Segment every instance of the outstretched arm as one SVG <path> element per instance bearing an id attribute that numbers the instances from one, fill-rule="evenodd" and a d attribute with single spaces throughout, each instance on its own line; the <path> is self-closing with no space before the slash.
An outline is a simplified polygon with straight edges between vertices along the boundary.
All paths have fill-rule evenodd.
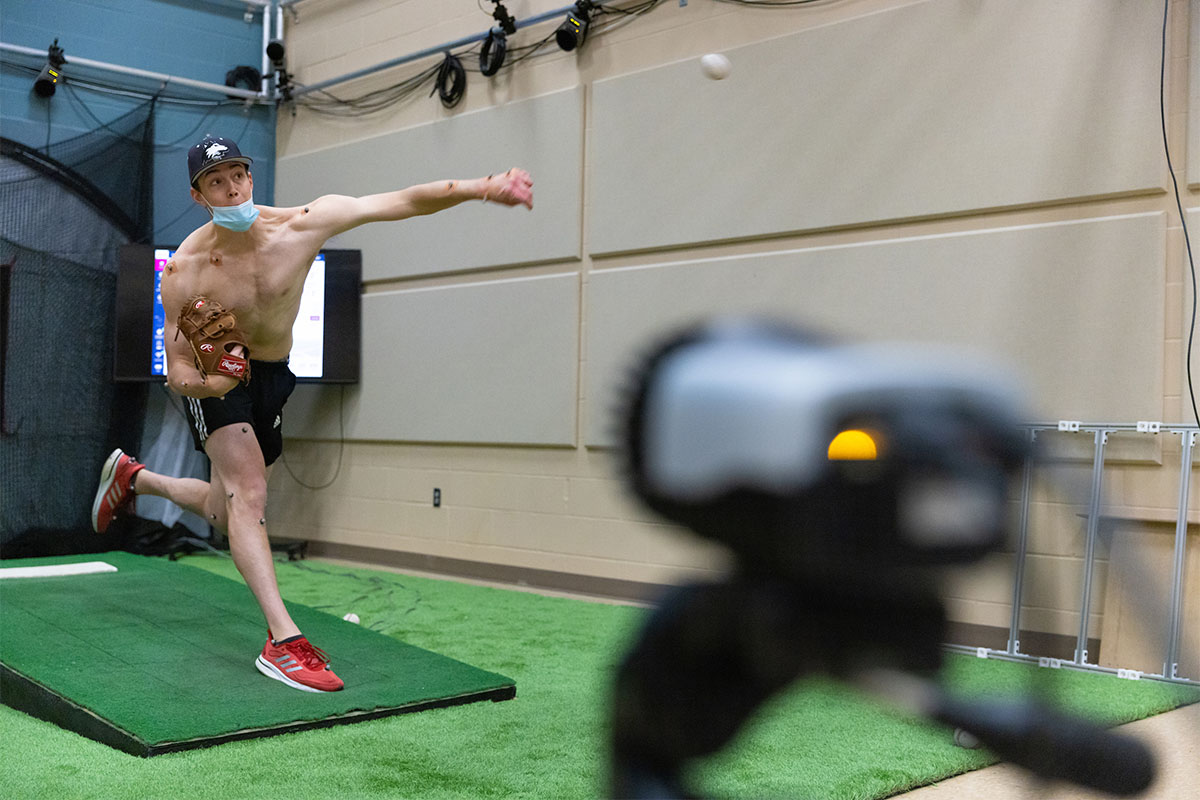
<path id="1" fill-rule="evenodd" d="M 417 185 L 397 191 L 358 197 L 325 195 L 310 203 L 293 224 L 297 229 L 318 231 L 325 236 L 337 234 L 369 222 L 394 221 L 435 213 L 469 200 L 481 200 L 508 206 L 523 205 L 532 210 L 532 180 L 526 171 L 514 168 L 505 173 L 472 180 L 449 180 Z"/>

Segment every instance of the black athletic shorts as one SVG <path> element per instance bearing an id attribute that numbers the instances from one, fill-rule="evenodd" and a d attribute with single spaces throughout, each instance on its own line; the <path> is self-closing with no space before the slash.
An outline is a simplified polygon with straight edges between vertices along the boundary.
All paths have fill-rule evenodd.
<path id="1" fill-rule="evenodd" d="M 231 424 L 250 424 L 253 428 L 266 464 L 271 465 L 282 453 L 282 410 L 297 381 L 286 361 L 267 362 L 250 359 L 251 378 L 248 383 L 240 383 L 222 397 L 200 399 L 185 397 L 185 405 L 196 450 L 203 451 L 209 433 Z"/>

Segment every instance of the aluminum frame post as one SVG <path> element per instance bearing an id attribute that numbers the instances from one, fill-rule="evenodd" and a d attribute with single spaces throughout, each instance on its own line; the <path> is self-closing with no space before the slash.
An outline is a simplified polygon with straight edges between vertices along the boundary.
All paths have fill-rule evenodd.
<path id="1" fill-rule="evenodd" d="M 273 17 L 271 5 L 275 0 L 268 0 L 268 3 L 261 8 L 262 18 L 262 27 L 261 73 L 260 90 L 265 94 L 270 94 L 273 98 L 275 94 L 273 90 L 268 93 L 267 88 L 267 81 L 271 68 L 271 63 L 266 53 L 269 44 L 272 38 L 272 23 Z"/>
<path id="2" fill-rule="evenodd" d="M 1181 633 L 1181 611 L 1183 588 L 1183 572 L 1185 563 L 1187 527 L 1187 515 L 1192 467 L 1192 454 L 1197 436 L 1197 431 L 1183 431 L 1182 436 L 1182 449 L 1179 488 L 1178 511 L 1174 548 L 1173 579 L 1167 640 L 1167 649 L 1164 662 L 1163 675 L 1169 678 L 1177 678 L 1179 640 Z"/>
<path id="3" fill-rule="evenodd" d="M 1030 451 L 1024 460 L 1020 506 L 1020 518 L 1018 539 L 1014 570 L 1014 585 L 1010 626 L 1006 652 L 1012 656 L 1019 652 L 1019 631 L 1024 574 L 1028 543 L 1029 512 L 1033 467 L 1033 446 L 1036 441 L 1037 433 L 1036 429 L 1029 429 L 1028 436 Z"/>
<path id="4" fill-rule="evenodd" d="M 1094 452 L 1091 494 L 1089 504 L 1084 561 L 1084 573 L 1081 603 L 1081 617 L 1074 662 L 1081 665 L 1087 663 L 1087 636 L 1089 623 L 1095 547 L 1100 521 L 1101 494 L 1105 448 L 1110 430 L 1098 428 L 1094 433 L 1095 448 Z"/>

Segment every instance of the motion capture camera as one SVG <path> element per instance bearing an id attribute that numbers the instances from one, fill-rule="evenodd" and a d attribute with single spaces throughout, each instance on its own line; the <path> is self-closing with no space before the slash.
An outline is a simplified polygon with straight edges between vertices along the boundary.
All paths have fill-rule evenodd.
<path id="1" fill-rule="evenodd" d="M 58 82 L 61 78 L 61 67 L 67 63 L 62 48 L 58 46 L 57 37 L 48 49 L 47 62 L 35 80 L 34 91 L 39 97 L 47 98 L 55 94 Z"/>
<path id="2" fill-rule="evenodd" d="M 877 573 L 908 566 L 970 562 L 1002 545 L 1007 535 L 1007 500 L 1010 483 L 1024 457 L 1027 443 L 1019 428 L 1021 404 L 1012 379 L 977 366 L 958 353 L 895 345 L 837 344 L 807 333 L 771 323 L 737 321 L 709 324 L 674 337 L 648 358 L 637 374 L 625 424 L 627 471 L 635 493 L 663 516 L 730 547 L 745 568 L 797 579 L 873 568 Z"/>
<path id="3" fill-rule="evenodd" d="M 511 35 L 516 33 L 517 27 L 514 19 L 500 0 L 493 0 L 496 7 L 493 11 L 493 17 L 504 34 Z"/>
<path id="4" fill-rule="evenodd" d="M 276 87 L 280 102 L 290 102 L 292 95 L 291 74 L 287 71 L 286 62 L 286 48 L 283 41 L 277 39 L 269 42 L 266 48 L 266 55 L 271 62 L 276 79 Z"/>
<path id="5" fill-rule="evenodd" d="M 268 58 L 277 69 L 281 69 L 285 67 L 285 61 L 286 49 L 282 40 L 271 40 L 266 47 L 266 54 Z"/>

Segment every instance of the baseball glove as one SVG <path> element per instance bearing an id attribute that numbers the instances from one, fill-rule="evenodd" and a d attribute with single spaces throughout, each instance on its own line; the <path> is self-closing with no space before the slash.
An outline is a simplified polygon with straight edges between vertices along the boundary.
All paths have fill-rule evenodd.
<path id="1" fill-rule="evenodd" d="M 249 352 L 244 335 L 237 329 L 235 316 L 215 301 L 200 295 L 193 297 L 180 309 L 176 339 L 181 332 L 190 344 L 194 355 L 196 367 L 206 376 L 213 374 L 223 374 L 248 382 L 250 377 Z M 239 356 L 229 352 L 237 345 L 242 345 L 244 356 Z"/>

